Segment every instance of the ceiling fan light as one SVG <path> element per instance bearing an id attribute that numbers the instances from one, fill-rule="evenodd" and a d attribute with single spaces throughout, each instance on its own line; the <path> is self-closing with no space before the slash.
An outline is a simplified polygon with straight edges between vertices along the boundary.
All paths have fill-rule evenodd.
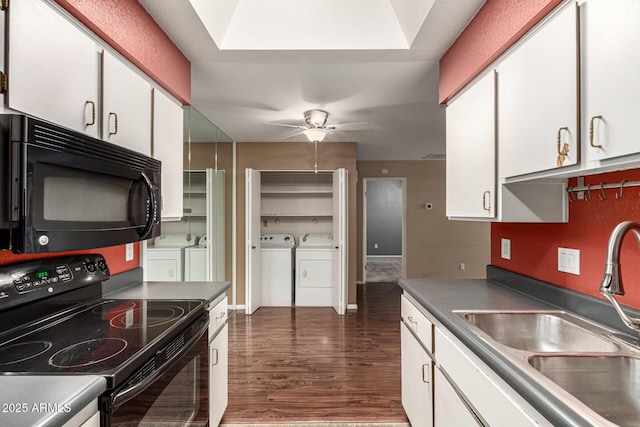
<path id="1" fill-rule="evenodd" d="M 310 142 L 322 142 L 328 132 L 326 129 L 320 128 L 310 128 L 303 131 L 303 134 L 308 138 Z"/>

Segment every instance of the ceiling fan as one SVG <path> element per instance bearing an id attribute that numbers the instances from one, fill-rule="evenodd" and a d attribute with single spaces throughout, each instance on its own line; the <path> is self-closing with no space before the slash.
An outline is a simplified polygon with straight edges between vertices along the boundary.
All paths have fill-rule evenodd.
<path id="1" fill-rule="evenodd" d="M 266 125 L 279 126 L 299 129 L 301 130 L 283 139 L 288 139 L 298 135 L 304 134 L 310 142 L 319 142 L 323 141 L 325 137 L 337 131 L 364 131 L 370 129 L 368 122 L 340 123 L 331 124 L 327 125 L 327 121 L 329 114 L 326 110 L 313 109 L 304 112 L 304 118 L 306 125 L 293 125 L 277 123 L 263 123 Z"/>

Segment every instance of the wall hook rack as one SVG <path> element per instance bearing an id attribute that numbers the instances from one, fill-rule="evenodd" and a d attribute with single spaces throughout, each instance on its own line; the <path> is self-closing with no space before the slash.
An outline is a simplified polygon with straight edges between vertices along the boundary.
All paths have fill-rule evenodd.
<path id="1" fill-rule="evenodd" d="M 609 183 L 602 182 L 599 184 L 600 190 L 600 194 L 598 194 L 598 198 L 603 202 L 607 197 L 604 189 L 617 189 L 615 197 L 618 200 L 622 199 L 623 195 L 623 189 L 627 187 L 636 187 L 640 186 L 640 181 L 633 181 L 629 182 L 625 180 L 618 183 Z M 581 192 L 588 192 L 584 197 L 585 202 L 592 200 L 591 190 L 592 184 L 587 185 L 577 186 L 569 186 L 566 190 L 568 193 L 570 202 L 574 202 L 578 199 L 577 194 Z"/>

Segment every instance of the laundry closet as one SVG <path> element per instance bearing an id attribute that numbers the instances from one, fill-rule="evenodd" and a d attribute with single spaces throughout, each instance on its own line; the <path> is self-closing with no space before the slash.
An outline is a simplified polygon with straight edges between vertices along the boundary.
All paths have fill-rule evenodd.
<path id="1" fill-rule="evenodd" d="M 246 313 L 251 314 L 261 306 L 293 306 L 297 307 L 320 306 L 333 307 L 338 314 L 344 314 L 347 306 L 347 221 L 347 170 L 343 168 L 331 171 L 263 171 L 247 168 L 245 174 L 246 287 L 245 292 Z M 291 247 L 291 238 L 295 239 L 295 247 Z M 286 279 L 288 268 L 292 269 L 288 279 Z M 272 275 L 279 273 L 279 278 Z"/>

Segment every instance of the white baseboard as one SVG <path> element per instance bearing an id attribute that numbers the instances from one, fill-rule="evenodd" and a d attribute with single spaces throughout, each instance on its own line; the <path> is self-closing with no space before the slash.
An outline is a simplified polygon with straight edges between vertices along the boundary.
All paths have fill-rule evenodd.
<path id="1" fill-rule="evenodd" d="M 357 304 L 347 304 L 347 310 L 357 310 L 358 308 Z"/>

